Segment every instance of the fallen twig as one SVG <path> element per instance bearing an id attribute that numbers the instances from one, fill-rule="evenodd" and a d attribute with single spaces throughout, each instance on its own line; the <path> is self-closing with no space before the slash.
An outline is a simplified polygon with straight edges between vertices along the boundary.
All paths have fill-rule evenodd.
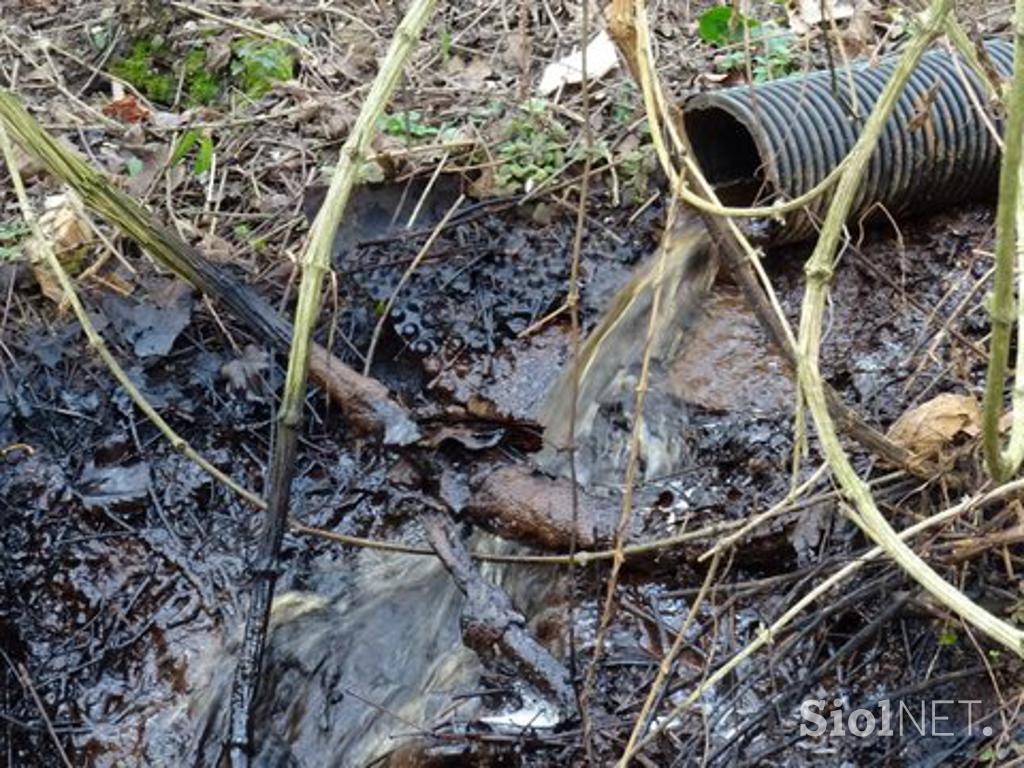
<path id="1" fill-rule="evenodd" d="M 496 647 L 524 677 L 544 692 L 554 696 L 563 712 L 570 713 L 576 708 L 576 700 L 569 672 L 526 630 L 525 619 L 513 607 L 510 599 L 504 592 L 485 580 L 475 569 L 450 520 L 437 511 L 426 511 L 422 520 L 429 540 L 466 600 L 461 618 L 463 641 L 483 658 L 492 656 Z"/>

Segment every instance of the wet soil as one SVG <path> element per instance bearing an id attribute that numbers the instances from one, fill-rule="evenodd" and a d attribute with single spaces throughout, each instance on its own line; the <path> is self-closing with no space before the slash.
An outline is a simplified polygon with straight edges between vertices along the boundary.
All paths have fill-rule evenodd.
<path id="1" fill-rule="evenodd" d="M 57 757 L 30 695 L 16 682 L 11 665 L 23 665 L 47 707 L 60 741 L 79 761 L 98 766 L 138 764 L 162 753 L 161 740 L 181 738 L 181 712 L 205 673 L 201 660 L 239 623 L 247 551 L 254 542 L 255 516 L 169 448 L 132 407 L 89 351 L 74 324 L 28 294 L 20 299 L 18 321 L 5 326 L 4 344 L 15 354 L 1 381 L 0 444 L 14 446 L 3 455 L 4 569 L 3 650 L 7 657 L 4 710 L 5 751 L 20 765 L 52 764 Z M 417 274 L 402 298 L 376 373 L 425 414 L 464 413 L 500 429 L 504 418 L 527 422 L 542 390 L 563 364 L 567 347 L 565 322 L 521 339 L 515 334 L 558 305 L 572 224 L 562 220 L 540 228 L 509 209 L 453 227 L 438 245 L 440 255 Z M 839 764 L 833 758 L 791 754 L 793 698 L 823 690 L 852 704 L 917 683 L 930 668 L 936 694 L 994 702 L 975 653 L 966 642 L 947 644 L 942 628 L 903 578 L 881 565 L 849 587 L 862 597 L 832 614 L 808 616 L 769 667 L 750 668 L 712 694 L 701 711 L 716 724 L 713 740 L 699 747 L 688 720 L 662 748 L 666 757 L 700 748 L 718 765 L 776 755 L 778 764 Z M 724 284 L 705 311 L 701 328 L 655 381 L 654 400 L 680 421 L 686 459 L 672 476 L 649 479 L 641 494 L 640 513 L 647 536 L 747 516 L 785 495 L 792 443 L 788 385 L 733 288 Z M 991 228 L 988 210 L 911 224 L 901 249 L 893 240 L 875 239 L 845 257 L 833 294 L 825 356 L 827 377 L 847 399 L 883 427 L 921 397 L 955 387 L 977 392 L 982 363 L 949 335 L 930 344 L 925 308 L 954 304 L 987 269 L 988 260 L 974 251 Z M 152 354 L 124 337 L 118 352 L 147 396 L 198 449 L 255 489 L 261 488 L 280 367 L 272 359 L 249 388 L 234 388 L 222 368 L 239 358 L 198 302 L 167 354 Z M 737 554 L 719 598 L 701 611 L 686 663 L 698 670 L 709 655 L 724 658 L 783 606 L 805 576 L 863 546 L 859 534 L 825 502 L 783 517 Z M 315 395 L 293 503 L 301 522 L 346 533 L 387 538 L 409 531 L 408 474 L 399 455 L 347 442 L 335 414 Z M 630 576 L 601 677 L 600 702 L 608 713 L 631 711 L 664 646 L 664 630 L 679 623 L 703 569 L 677 552 L 652 571 L 642 568 Z M 389 265 L 411 249 L 403 239 L 355 247 L 367 270 L 353 269 L 353 250 L 338 255 L 354 289 L 336 326 L 356 348 L 366 341 L 373 309 L 402 269 Z M 281 586 L 330 596 L 345 588 L 347 554 L 341 547 L 312 539 L 287 537 Z M 654 240 L 653 214 L 630 229 L 632 242 L 611 248 L 598 229 L 587 240 L 585 321 L 594 323 L 603 274 L 624 275 Z M 500 443 L 482 452 L 448 444 L 434 460 L 462 472 L 484 458 L 529 463 L 529 455 Z M 770 266 L 784 305 L 795 318 L 800 292 L 800 251 L 773 254 Z M 580 581 L 577 641 L 586 648 L 604 570 L 594 567 Z M 1015 587 L 996 572 L 971 571 L 967 588 L 974 598 L 1003 606 Z M 528 738 L 527 763 L 547 766 L 574 741 L 551 733 Z M 623 397 L 605 405 L 606 428 L 621 443 L 627 433 L 631 404 Z M 959 334 L 976 339 L 985 331 L 984 315 L 974 306 L 954 321 Z M 841 754 L 882 759 L 890 743 L 842 744 Z M 934 756 L 950 745 L 910 739 L 899 754 Z M 883 500 L 899 501 L 913 486 L 896 482 L 881 491 Z M 948 754 L 966 756 L 979 748 L 978 737 L 965 738 Z M 906 609 L 876 625 L 896 594 Z M 999 662 L 996 674 L 1012 687 L 1015 666 Z M 89 296 L 97 316 L 106 315 L 103 295 Z M 874 278 L 867 264 L 882 265 L 890 281 Z M 836 653 L 858 638 L 857 654 Z M 954 674 L 965 667 L 980 669 L 968 679 Z M 611 488 L 619 481 L 608 475 L 595 484 Z"/>
<path id="2" fill-rule="evenodd" d="M 244 616 L 259 515 L 172 450 L 105 370 L 68 314 L 44 297 L 24 266 L 0 263 L 0 753 L 10 766 L 78 765 L 96 766 L 177 765 L 203 722 L 194 704 L 232 670 L 231 644 Z M 337 533 L 424 545 L 418 518 L 425 498 L 462 510 L 476 476 L 494 466 L 536 469 L 544 435 L 536 422 L 546 395 L 566 365 L 571 345 L 566 316 L 525 332 L 565 300 L 576 199 L 562 190 L 547 200 L 469 197 L 398 297 L 370 369 L 426 425 L 429 443 L 400 451 L 353 439 L 337 411 L 317 391 L 309 394 L 291 507 L 299 522 Z M 647 766 L 1005 765 L 1024 742 L 1018 703 L 1024 681 L 1019 661 L 966 632 L 890 565 L 879 561 L 822 600 L 708 696 L 644 754 Z M 222 184 L 215 194 L 182 164 L 145 201 L 286 313 L 294 300 L 293 260 L 318 199 L 309 184 L 334 157 L 399 12 L 389 5 L 368 31 L 319 9 L 284 20 L 317 51 L 291 83 L 239 112 L 158 116 L 213 122 Z M 746 518 L 777 503 L 790 488 L 794 425 L 791 385 L 726 274 L 677 354 L 654 361 L 633 542 Z M 827 316 L 822 370 L 841 396 L 881 429 L 941 391 L 980 395 L 989 322 L 982 304 L 992 238 L 992 210 L 981 205 L 860 237 L 843 252 Z M 246 486 L 263 493 L 283 363 L 229 315 L 154 268 L 132 245 L 116 242 L 132 272 L 115 261 L 80 287 L 95 322 L 144 395 L 195 448 Z M 808 500 L 763 525 L 729 556 L 687 633 L 687 642 L 659 716 L 827 575 L 868 547 L 824 480 Z M 293 639 L 320 641 L 371 671 L 417 653 L 458 652 L 455 623 L 425 639 L 407 627 L 409 615 L 430 620 L 435 581 L 411 589 L 411 565 L 318 538 L 286 534 L 278 590 L 308 598 L 279 605 Z M 361 188 L 332 255 L 338 278 L 327 294 L 317 339 L 359 370 L 380 310 L 431 230 L 477 173 L 442 173 L 426 197 L 436 158 L 397 162 L 389 183 Z M 452 41 L 450 62 L 441 67 L 435 45 L 424 46 L 394 109 L 429 109 L 431 125 L 459 121 L 497 99 L 517 104 L 547 62 L 567 51 L 580 23 L 573 3 L 536 4 L 529 42 L 520 37 L 504 4 L 447 4 L 427 38 Z M 25 59 L 39 32 L 103 66 L 87 35 L 96 19 L 122 19 L 103 4 L 50 2 L 24 3 L 0 44 L 16 66 L 18 92 L 59 137 L 135 189 L 124 158 L 171 147 L 177 128 L 106 125 L 93 114 L 109 97 L 107 79 L 55 53 L 57 84 L 42 60 Z M 628 562 L 595 693 L 595 764 L 617 761 L 654 675 L 707 574 L 700 541 Z M 439 718 L 401 721 L 400 734 L 421 733 L 450 765 L 583 765 L 579 723 L 509 725 L 508 711 L 539 713 L 536 694 L 500 660 L 460 680 Z M 614 205 L 610 178 L 595 176 L 582 256 L 582 320 L 591 330 L 616 292 L 659 242 L 664 204 L 641 205 L 659 183 Z M 920 546 L 931 562 L 992 612 L 1020 621 L 1020 545 L 985 551 L 970 561 L 952 557 L 959 540 L 1013 527 L 1019 503 L 974 512 Z M 566 573 L 485 568 L 532 617 L 531 627 L 548 647 L 564 653 L 571 614 L 579 666 L 591 657 L 608 566 L 600 563 L 576 570 L 572 614 L 546 590 Z M 878 701 L 976 700 L 973 710 L 953 707 L 942 727 L 956 736 L 922 737 L 909 727 L 892 738 L 802 737 L 798 707 L 808 698 L 877 710 Z M 976 443 L 963 435 L 945 458 L 945 475 L 928 481 L 893 475 L 850 442 L 846 445 L 894 526 L 904 527 L 983 485 Z M 594 438 L 582 452 L 590 493 L 614 511 L 619 503 L 637 378 L 631 362 L 601 405 Z M 677 93 L 716 86 L 710 51 L 688 31 L 702 5 L 659 4 L 656 28 L 663 76 Z M 329 653 L 315 660 L 283 654 L 274 678 L 283 690 L 303 690 L 298 706 L 270 713 L 295 731 L 319 729 L 339 682 L 304 665 L 345 663 Z M 614 153 L 639 139 L 636 91 L 621 71 L 594 93 L 600 137 Z M 791 323 L 799 317 L 805 247 L 770 252 L 766 265 Z M 374 569 L 372 560 L 391 569 L 370 587 L 403 597 L 387 611 L 359 614 L 362 634 L 333 639 Z M 160 15 L 156 34 L 195 36 L 195 19 Z M 578 94 L 564 95 L 565 123 L 576 142 Z M 130 4 L 144 34 L 154 34 L 147 3 Z M 27 167 L 34 199 L 58 190 Z M 343 696 L 339 717 L 366 718 L 366 710 Z M 827 61 L 820 45 L 799 52 L 803 66 Z M 337 756 L 307 749 L 296 756 L 312 767 Z M 483 538 L 466 513 L 458 517 L 472 544 Z M 819 461 L 812 430 L 803 477 Z M 357 22 L 370 4 L 347 3 Z M 4 221 L 17 215 L 5 194 Z"/>

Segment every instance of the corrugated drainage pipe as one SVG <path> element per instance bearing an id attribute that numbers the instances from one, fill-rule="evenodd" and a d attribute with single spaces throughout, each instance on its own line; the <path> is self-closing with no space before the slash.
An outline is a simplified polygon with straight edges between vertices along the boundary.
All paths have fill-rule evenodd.
<path id="1" fill-rule="evenodd" d="M 845 69 L 794 76 L 755 86 L 734 87 L 693 96 L 684 103 L 684 121 L 697 161 L 726 204 L 743 205 L 795 198 L 818 184 L 850 151 L 897 60 L 892 55 L 871 66 L 865 62 L 851 66 L 852 82 Z M 883 131 L 850 214 L 854 222 L 881 205 L 891 216 L 936 210 L 990 194 L 997 188 L 1000 150 L 975 106 L 989 104 L 984 87 L 966 63 L 943 49 L 926 53 L 902 94 Z M 756 225 L 759 239 L 777 243 L 797 241 L 814 235 L 831 196 L 827 193 L 803 211 L 789 215 L 783 224 Z M 992 64 L 1002 77 L 1008 77 L 1012 64 L 1012 45 L 1001 40 L 985 43 Z"/>

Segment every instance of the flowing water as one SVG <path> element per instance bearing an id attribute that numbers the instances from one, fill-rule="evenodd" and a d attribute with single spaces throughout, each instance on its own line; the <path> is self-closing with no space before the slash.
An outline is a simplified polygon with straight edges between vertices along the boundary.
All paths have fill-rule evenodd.
<path id="1" fill-rule="evenodd" d="M 479 707 L 477 698 L 457 695 L 476 689 L 482 669 L 476 656 L 461 645 L 459 622 L 463 599 L 440 564 L 432 558 L 363 552 L 354 564 L 355 578 L 335 595 L 284 593 L 275 602 L 261 692 L 254 716 L 254 741 L 259 745 L 256 766 L 361 766 L 369 764 L 422 765 L 428 761 L 415 745 L 416 734 L 444 721 L 470 719 Z M 664 384 L 672 351 L 699 316 L 717 268 L 705 230 L 693 219 L 680 217 L 664 236 L 662 244 L 616 296 L 581 350 L 575 431 L 580 480 L 622 469 L 625 447 L 621 432 L 608 428 L 600 414 L 602 405 L 619 398 L 632 399 L 655 293 L 661 291 L 650 356 Z M 191 704 L 202 724 L 190 741 L 187 760 L 198 765 L 218 765 L 238 640 L 229 643 L 211 666 L 210 683 Z M 664 470 L 680 459 L 679 402 L 662 407 L 660 398 L 674 395 L 653 390 L 644 413 L 643 451 L 648 474 Z M 554 448 L 569 441 L 573 373 L 568 370 L 552 389 L 543 411 L 547 446 L 535 460 L 552 473 L 566 472 L 565 453 Z M 505 565 L 484 572 L 500 584 L 527 618 L 538 613 L 552 592 L 550 572 Z M 509 552 L 517 546 L 490 536 L 479 536 L 474 547 Z"/>
<path id="2" fill-rule="evenodd" d="M 594 479 L 623 468 L 628 446 L 617 431 L 607 429 L 607 420 L 597 419 L 603 405 L 615 403 L 628 413 L 633 407 L 645 343 L 650 332 L 649 355 L 653 381 L 641 421 L 641 450 L 647 478 L 664 474 L 681 460 L 680 419 L 686 414 L 680 403 L 665 402 L 671 394 L 663 384 L 671 358 L 690 329 L 696 324 L 717 272 L 717 262 L 706 230 L 695 216 L 680 214 L 665 232 L 659 249 L 639 267 L 623 289 L 617 293 L 602 318 L 581 347 L 577 366 L 570 362 L 546 400 L 540 419 L 545 428 L 545 447 L 536 459 L 547 470 L 567 475 L 568 453 L 565 449 L 572 441 L 577 445 L 576 478 L 586 486 Z M 656 293 L 660 294 L 657 317 L 651 318 Z M 573 422 L 572 397 L 577 392 L 575 418 Z"/>

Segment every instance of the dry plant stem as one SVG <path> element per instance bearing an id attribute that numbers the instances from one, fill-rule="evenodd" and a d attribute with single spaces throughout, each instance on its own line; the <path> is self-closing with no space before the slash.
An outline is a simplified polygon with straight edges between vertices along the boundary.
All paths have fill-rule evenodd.
<path id="1" fill-rule="evenodd" d="M 996 215 L 995 271 L 989 309 L 992 328 L 982 421 L 984 455 L 988 471 L 997 482 L 1007 479 L 1018 471 L 1024 458 L 1024 371 L 1020 344 L 1021 330 L 1024 326 L 1024 291 L 1019 291 L 1017 311 L 1018 335 L 1017 365 L 1012 392 L 1012 424 L 1008 449 L 1004 451 L 1001 446 L 999 423 L 1003 409 L 1003 391 L 1008 362 L 1011 330 L 1015 318 L 1012 306 L 1013 298 L 1014 260 L 1018 256 L 1018 240 L 1023 234 L 1018 226 L 1021 215 L 1020 207 L 1024 202 L 1020 195 L 1022 150 L 1024 143 L 1024 0 L 1016 0 L 1014 19 L 1014 68 L 1007 99 L 1007 121 L 1005 131 L 1005 146 L 1001 165 L 998 205 Z"/>
<path id="2" fill-rule="evenodd" d="M 953 46 L 964 58 L 971 69 L 982 83 L 990 98 L 996 102 L 1001 102 L 1003 98 L 1002 87 L 996 72 L 991 72 L 983 65 L 977 49 L 955 15 L 950 14 L 946 20 L 944 31 L 948 40 Z M 997 137 L 1000 142 L 1002 137 Z"/>
<path id="3" fill-rule="evenodd" d="M 472 552 L 471 556 L 478 561 L 530 565 L 567 566 L 581 567 L 598 562 L 615 559 L 616 549 L 579 551 L 572 554 L 532 555 L 500 555 Z M 661 550 L 675 548 L 682 544 L 708 539 L 736 530 L 742 524 L 739 520 L 716 524 L 666 537 L 623 547 L 621 551 L 624 557 L 629 558 L 652 554 Z M 385 541 L 349 536 L 291 521 L 291 529 L 298 533 L 314 536 L 347 545 L 411 555 L 436 556 L 434 550 Z"/>
<path id="4" fill-rule="evenodd" d="M 798 381 L 820 439 L 822 451 L 835 478 L 856 510 L 857 521 L 902 569 L 944 606 L 996 641 L 1020 655 L 1024 655 L 1024 633 L 988 612 L 945 581 L 897 536 L 876 505 L 870 489 L 853 468 L 840 442 L 829 410 L 819 366 L 822 324 L 837 245 L 854 197 L 883 127 L 906 81 L 930 43 L 941 31 L 953 0 L 933 0 L 919 30 L 907 46 L 869 117 L 853 150 L 850 165 L 838 185 L 815 248 L 805 267 L 807 282 L 801 316 L 798 367 Z M 1015 172 L 1010 181 L 1015 190 L 1017 177 Z"/>
<path id="5" fill-rule="evenodd" d="M 38 227 L 38 222 L 31 208 L 13 154 L 8 135 L 4 127 L 0 123 L 0 143 L 24 218 L 40 246 L 47 264 L 56 277 L 65 297 L 89 342 L 117 380 L 140 410 L 160 431 L 168 440 L 174 449 L 194 462 L 215 479 L 246 500 L 258 506 L 265 504 L 255 493 L 241 486 L 207 460 L 178 435 L 142 395 L 112 354 L 95 328 L 79 298 L 71 280 Z"/>
<path id="6" fill-rule="evenodd" d="M 515 668 L 518 675 L 552 697 L 562 712 L 570 714 L 577 705 L 570 672 L 544 648 L 527 629 L 524 617 L 515 610 L 510 599 L 504 591 L 482 577 L 473 564 L 459 536 L 456 522 L 447 514 L 427 508 L 422 511 L 422 523 L 429 541 L 457 587 L 466 599 L 461 611 L 460 621 L 463 643 L 485 660 L 496 651 Z"/>
<path id="7" fill-rule="evenodd" d="M 268 505 L 259 551 L 252 569 L 255 579 L 238 666 L 232 687 L 230 726 L 230 756 L 233 767 L 240 768 L 249 764 L 250 713 L 258 688 L 263 649 L 276 576 L 275 569 L 288 513 L 288 505 L 303 404 L 305 400 L 312 334 L 319 313 L 323 275 L 328 269 L 330 249 L 356 180 L 361 163 L 380 117 L 402 74 L 404 64 L 432 13 L 436 0 L 416 0 L 407 9 L 343 148 L 324 202 L 313 224 L 302 263 L 303 270 L 295 313 L 295 323 L 271 463 Z"/>
<path id="8" fill-rule="evenodd" d="M 365 358 L 363 376 L 369 376 L 380 335 L 393 307 L 399 293 L 409 280 L 422 261 L 427 255 L 453 215 L 465 200 L 465 195 L 461 193 L 456 200 L 434 228 L 400 279 L 398 284 L 390 295 L 378 321 L 374 328 Z"/>
<path id="9" fill-rule="evenodd" d="M 668 654 L 664 655 L 659 665 L 656 677 L 650 687 L 640 713 L 630 734 L 623 756 L 617 764 L 617 768 L 627 768 L 629 761 L 627 757 L 634 748 L 646 729 L 649 718 L 661 696 L 665 683 L 672 671 L 676 660 L 683 647 L 687 632 L 704 600 L 713 581 L 718 572 L 720 553 L 716 551 L 699 591 L 692 603 L 683 624 L 678 631 Z"/>
<path id="10" fill-rule="evenodd" d="M 631 759 L 715 685 L 760 649 L 774 642 L 775 637 L 802 611 L 853 574 L 863 566 L 879 557 L 886 552 L 881 546 L 875 546 L 861 557 L 853 560 L 809 592 L 788 609 L 753 641 L 732 657 L 705 680 L 653 728 L 630 750 L 623 755 L 623 760 Z M 902 542 L 911 537 L 986 505 L 1024 493 L 1024 480 L 1018 480 L 971 498 L 917 523 L 898 534 L 897 538 Z"/>
<path id="11" fill-rule="evenodd" d="M 288 350 L 293 331 L 290 324 L 251 288 L 240 283 L 225 270 L 211 262 L 169 228 L 161 224 L 155 216 L 55 138 L 46 133 L 10 92 L 0 90 L 0 120 L 24 151 L 77 193 L 87 207 L 101 215 L 144 249 L 154 260 L 203 292 L 227 306 L 238 319 L 279 350 Z M 360 432 L 384 436 L 385 442 L 408 443 L 416 439 L 418 432 L 407 412 L 393 399 L 379 382 L 362 376 L 318 345 L 314 345 L 310 365 L 314 377 L 342 408 L 349 423 Z"/>
<path id="12" fill-rule="evenodd" d="M 623 552 L 624 539 L 629 528 L 633 512 L 633 497 L 636 480 L 644 408 L 649 378 L 650 360 L 660 307 L 662 283 L 668 254 L 675 251 L 670 245 L 671 234 L 675 229 L 675 219 L 678 213 L 678 199 L 674 196 L 670 202 L 665 230 L 657 260 L 653 285 L 648 289 L 653 292 L 648 324 L 643 344 L 640 375 L 638 379 L 620 515 L 613 537 L 613 555 L 611 569 L 606 582 L 605 596 L 594 642 L 594 654 L 588 666 L 581 694 L 581 709 L 586 710 L 603 651 L 604 640 L 614 612 L 615 594 L 619 575 L 625 558 Z M 589 740 L 590 734 L 584 732 L 585 743 Z"/>
<path id="13" fill-rule="evenodd" d="M 739 207 L 722 205 L 715 197 L 695 193 L 683 186 L 678 194 L 682 200 L 702 213 L 722 217 L 753 218 L 775 218 L 804 208 L 835 185 L 846 168 L 849 159 L 848 155 L 823 179 L 811 189 L 795 198 L 766 206 Z"/>
<path id="14" fill-rule="evenodd" d="M 794 502 L 816 484 L 828 468 L 826 464 L 821 464 L 810 477 L 798 486 L 794 486 L 783 499 L 764 512 L 753 516 L 736 531 L 721 539 L 714 546 L 699 557 L 697 561 L 703 561 L 712 556 L 718 556 L 724 549 L 734 546 L 755 528 L 772 518 L 792 508 Z"/>
<path id="15" fill-rule="evenodd" d="M 581 27 L 581 91 L 583 116 L 584 166 L 581 180 L 571 259 L 568 292 L 566 302 L 570 317 L 571 365 L 570 407 L 568 441 L 571 502 L 569 560 L 567 566 L 567 576 L 569 595 L 569 619 L 568 623 L 569 663 L 572 683 L 582 727 L 584 751 L 589 762 L 593 762 L 592 727 L 584 691 L 580 691 L 576 647 L 575 620 L 576 573 L 574 568 L 576 555 L 579 514 L 579 488 L 577 472 L 576 429 L 581 368 L 581 333 L 579 311 L 579 277 L 584 228 L 587 216 L 587 204 L 594 146 L 593 128 L 591 124 L 590 95 L 588 76 L 588 50 L 590 39 L 590 4 L 587 0 L 582 4 Z M 525 14 L 526 0 L 522 0 L 521 11 Z"/>

